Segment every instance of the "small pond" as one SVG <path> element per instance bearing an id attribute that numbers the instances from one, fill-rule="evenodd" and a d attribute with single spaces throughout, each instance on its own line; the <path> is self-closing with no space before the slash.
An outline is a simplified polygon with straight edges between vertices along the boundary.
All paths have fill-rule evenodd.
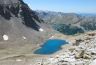
<path id="1" fill-rule="evenodd" d="M 61 48 L 62 50 L 61 46 L 65 44 L 66 44 L 68 43 L 64 40 L 56 39 L 50 39 L 44 43 L 41 47 L 41 48 L 38 49 L 34 51 L 34 54 L 45 54 L 43 55 L 48 54 L 52 54 L 60 50 Z"/>

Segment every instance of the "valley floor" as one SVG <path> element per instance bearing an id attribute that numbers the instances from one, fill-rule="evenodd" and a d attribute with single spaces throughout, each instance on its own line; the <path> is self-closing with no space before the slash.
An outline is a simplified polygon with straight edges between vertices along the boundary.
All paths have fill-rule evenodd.
<path id="1" fill-rule="evenodd" d="M 30 51 L 30 46 L 32 45 L 26 45 L 23 47 L 22 47 L 23 50 L 21 50 L 18 48 L 18 51 L 16 52 L 18 52 L 22 51 L 22 53 L 21 54 L 19 53 L 20 54 L 16 53 L 11 55 L 7 55 L 12 53 L 12 51 L 12 50 L 12 49 L 8 49 L 0 51 L 0 53 L 2 57 L 0 57 L 0 65 L 96 65 L 96 61 L 95 63 L 96 59 L 96 32 L 94 31 L 95 32 L 90 32 L 82 34 L 72 36 L 68 36 L 60 34 L 57 34 L 51 35 L 50 39 L 63 39 L 67 41 L 68 42 L 70 43 L 68 44 L 67 44 L 63 46 L 62 45 L 62 50 L 59 51 L 54 54 L 50 55 L 40 55 L 32 54 L 32 48 Z M 6 53 L 5 54 L 4 52 L 8 51 L 9 50 L 11 51 L 11 52 Z M 13 51 L 14 53 L 14 50 L 17 50 L 17 49 L 14 49 Z M 25 52 L 28 52 L 27 55 Z M 26 47 L 27 47 L 27 51 L 26 48 L 23 48 Z M 28 50 L 29 48 L 29 52 Z M 2 52 L 4 53 L 3 54 L 2 53 Z M 24 50 L 24 53 L 23 51 Z"/>

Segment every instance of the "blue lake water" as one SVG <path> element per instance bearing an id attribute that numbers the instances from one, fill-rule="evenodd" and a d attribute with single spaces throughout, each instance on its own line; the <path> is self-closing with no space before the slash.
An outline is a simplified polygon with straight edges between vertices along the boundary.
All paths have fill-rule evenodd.
<path id="1" fill-rule="evenodd" d="M 48 54 L 52 54 L 56 52 L 61 49 L 62 49 L 61 46 L 68 43 L 64 41 L 66 40 L 54 39 L 50 39 L 44 43 L 41 47 L 42 48 L 37 49 L 34 53 L 35 54 L 45 54 L 43 55 Z"/>

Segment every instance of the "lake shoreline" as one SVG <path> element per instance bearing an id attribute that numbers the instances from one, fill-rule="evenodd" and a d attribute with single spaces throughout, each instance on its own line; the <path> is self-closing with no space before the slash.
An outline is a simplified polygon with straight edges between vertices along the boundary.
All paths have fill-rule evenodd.
<path id="1" fill-rule="evenodd" d="M 77 37 L 70 35 L 69 36 L 62 34 L 55 34 L 51 36 L 48 40 L 49 40 L 52 39 L 58 39 L 63 40 L 69 44 L 65 44 L 61 46 L 62 49 L 61 49 L 56 52 L 52 54 L 44 54 L 46 55 L 42 54 L 34 54 L 34 50 L 35 52 L 36 50 L 41 48 L 41 45 L 43 45 L 47 40 L 46 41 L 44 41 L 44 43 L 40 44 L 40 45 L 36 47 L 38 48 L 35 48 L 32 52 L 33 55 L 46 56 L 52 56 L 58 54 L 63 48 L 70 47 L 68 46 L 73 45 L 71 44 L 75 42 L 75 38 Z"/>

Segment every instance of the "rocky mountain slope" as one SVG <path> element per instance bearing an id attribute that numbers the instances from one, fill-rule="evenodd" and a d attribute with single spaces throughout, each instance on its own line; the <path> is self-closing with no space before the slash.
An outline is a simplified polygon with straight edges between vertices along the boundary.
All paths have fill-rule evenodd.
<path id="1" fill-rule="evenodd" d="M 96 30 L 96 15 L 91 16 L 93 15 L 83 15 L 72 13 L 66 13 L 58 12 L 54 12 L 46 11 L 48 12 L 44 11 L 46 12 L 42 11 L 37 11 L 38 16 L 43 19 L 45 23 L 50 24 L 51 24 L 54 29 L 60 31 L 62 33 L 70 35 L 71 33 L 71 35 L 74 34 L 78 33 L 82 33 L 86 31 L 92 30 Z"/>
<path id="2" fill-rule="evenodd" d="M 36 11 L 31 10 L 26 3 L 23 2 L 23 0 L 0 0 L 0 58 L 4 56 L 11 55 L 9 54 L 24 53 L 28 53 L 28 52 L 32 53 L 32 49 L 38 46 L 38 44 L 39 44 L 50 37 L 52 31 L 53 31 L 51 27 L 50 26 L 45 24 L 45 25 L 42 23 L 40 22 L 43 22 L 37 15 L 35 12 Z M 50 35 L 49 33 L 50 31 Z"/>

